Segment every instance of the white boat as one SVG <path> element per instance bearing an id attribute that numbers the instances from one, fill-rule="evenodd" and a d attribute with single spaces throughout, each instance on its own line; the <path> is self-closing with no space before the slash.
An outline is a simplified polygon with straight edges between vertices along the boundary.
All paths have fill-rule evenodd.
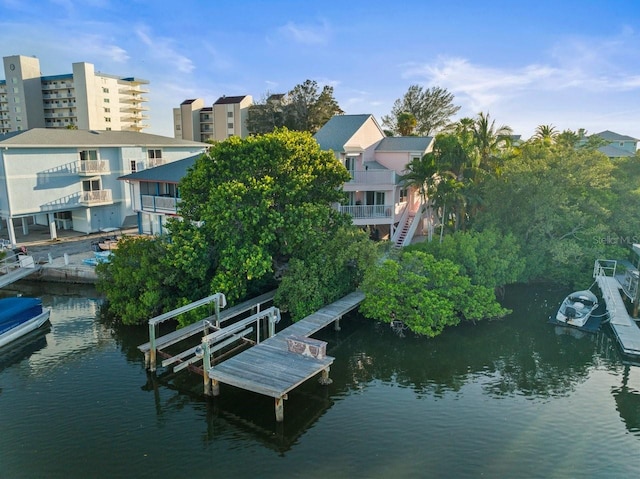
<path id="1" fill-rule="evenodd" d="M 556 322 L 580 328 L 584 327 L 594 311 L 598 306 L 598 300 L 594 293 L 588 290 L 584 290 L 574 292 L 567 296 L 562 303 L 556 315 Z"/>
<path id="2" fill-rule="evenodd" d="M 41 327 L 49 320 L 50 314 L 50 310 L 43 307 L 40 299 L 34 298 L 13 297 L 11 298 L 0 299 L 0 347 L 4 346 L 33 331 Z"/>

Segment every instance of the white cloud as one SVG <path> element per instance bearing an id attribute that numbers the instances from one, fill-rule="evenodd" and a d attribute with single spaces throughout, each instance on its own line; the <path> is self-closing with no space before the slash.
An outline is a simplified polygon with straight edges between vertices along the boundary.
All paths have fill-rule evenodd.
<path id="1" fill-rule="evenodd" d="M 150 54 L 153 59 L 159 62 L 169 63 L 180 72 L 188 74 L 192 72 L 195 68 L 194 64 L 191 59 L 177 52 L 173 45 L 174 41 L 172 39 L 164 37 L 153 37 L 148 31 L 148 27 L 141 26 L 136 29 L 136 34 L 141 41 L 147 46 Z"/>
<path id="2" fill-rule="evenodd" d="M 318 25 L 307 25 L 297 24 L 293 22 L 289 22 L 277 29 L 278 36 L 287 41 L 291 41 L 306 45 L 324 45 L 329 42 L 331 35 L 331 28 L 326 22 L 322 22 Z"/>

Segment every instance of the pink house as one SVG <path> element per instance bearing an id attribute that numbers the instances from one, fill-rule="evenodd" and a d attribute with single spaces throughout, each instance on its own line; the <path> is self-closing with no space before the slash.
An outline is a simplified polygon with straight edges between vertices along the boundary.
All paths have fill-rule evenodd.
<path id="1" fill-rule="evenodd" d="M 368 114 L 359 115 L 338 115 L 329 120 L 314 136 L 323 150 L 331 150 L 351 174 L 351 180 L 342 186 L 348 197 L 348 204 L 339 206 L 340 210 L 351 215 L 354 224 L 367 228 L 371 231 L 372 236 L 389 239 L 397 246 L 409 244 L 416 233 L 421 234 L 421 199 L 417 190 L 403 184 L 401 179 L 409 162 L 416 158 L 420 158 L 433 149 L 434 137 L 387 137 L 374 117 Z"/>

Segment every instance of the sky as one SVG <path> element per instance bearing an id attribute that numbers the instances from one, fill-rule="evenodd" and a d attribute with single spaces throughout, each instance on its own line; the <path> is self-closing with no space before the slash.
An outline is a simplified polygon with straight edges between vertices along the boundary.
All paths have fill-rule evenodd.
<path id="1" fill-rule="evenodd" d="M 454 120 L 487 112 L 498 126 L 506 125 L 528 139 L 539 125 L 552 125 L 559 131 L 584 129 L 593 134 L 607 129 L 640 139 L 640 0 L 437 1 L 425 0 L 370 1 L 218 0 L 0 0 L 0 56 L 19 55 L 38 56 L 43 76 L 71 73 L 73 62 L 94 63 L 96 71 L 124 77 L 132 76 L 150 80 L 148 132 L 173 137 L 172 109 L 188 98 L 203 98 L 208 106 L 221 96 L 250 95 L 258 102 L 268 93 L 284 93 L 308 79 L 333 87 L 335 98 L 346 114 L 372 113 L 380 123 L 411 85 L 445 88 L 454 95 L 454 104 L 461 107 Z"/>

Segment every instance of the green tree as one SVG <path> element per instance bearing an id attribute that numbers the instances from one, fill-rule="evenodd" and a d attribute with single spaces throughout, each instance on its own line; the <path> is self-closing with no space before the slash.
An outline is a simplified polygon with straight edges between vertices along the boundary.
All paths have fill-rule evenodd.
<path id="1" fill-rule="evenodd" d="M 491 120 L 489 113 L 480 112 L 477 117 L 473 129 L 473 144 L 475 151 L 476 159 L 475 166 L 489 171 L 493 173 L 499 173 L 500 163 L 498 156 L 510 143 L 512 129 L 505 125 L 496 127 L 495 120 Z"/>
<path id="2" fill-rule="evenodd" d="M 300 131 L 305 131 L 315 134 L 332 116 L 345 113 L 340 108 L 333 96 L 333 87 L 327 85 L 323 87 L 322 91 L 318 93 L 318 86 L 317 82 L 307 79 L 304 83 L 297 85 L 288 93 L 285 111 L 285 126 L 291 130 Z"/>
<path id="3" fill-rule="evenodd" d="M 399 118 L 405 113 L 412 114 L 416 120 L 415 133 L 422 136 L 429 136 L 442 130 L 450 123 L 450 118 L 458 112 L 461 107 L 453 105 L 454 95 L 445 89 L 438 87 L 424 88 L 418 85 L 411 85 L 403 97 L 395 101 L 390 115 L 382 117 L 383 125 L 395 134 L 402 134 L 399 125 Z"/>
<path id="4" fill-rule="evenodd" d="M 321 151 L 317 143 L 309 133 L 293 132 L 283 129 L 269 134 L 243 139 L 233 137 L 212 147 L 206 155 L 199 159 L 180 184 L 182 197 L 180 212 L 185 220 L 199 224 L 205 242 L 213 247 L 212 261 L 216 264 L 216 270 L 210 282 L 210 290 L 224 292 L 230 301 L 243 297 L 252 283 L 277 274 L 294 254 L 305 247 L 318 247 L 341 226 L 349 223 L 349 219 L 330 206 L 345 197 L 339 187 L 349 178 L 348 173 L 330 152 Z"/>
<path id="5" fill-rule="evenodd" d="M 428 242 L 419 243 L 409 246 L 404 250 L 409 251 L 415 250 L 428 253 L 439 259 L 447 259 L 459 265 L 460 273 L 470 278 L 472 284 L 481 285 L 491 288 L 497 288 L 520 281 L 525 267 L 525 263 L 520 251 L 520 247 L 515 236 L 492 230 L 481 231 L 459 232 L 446 236 L 442 242 Z"/>
<path id="6" fill-rule="evenodd" d="M 612 165 L 608 158 L 596 151 L 563 147 L 534 142 L 523 145 L 521 157 L 516 161 L 506 163 L 502 177 L 492 179 L 483 185 L 485 207 L 479 215 L 476 226 L 480 229 L 492 228 L 505 234 L 510 232 L 517 239 L 526 262 L 523 279 L 555 281 L 570 284 L 577 280 L 589 278 L 594 259 L 604 253 L 603 245 L 597 242 L 608 229 L 612 200 L 610 193 Z"/>
<path id="7" fill-rule="evenodd" d="M 366 296 L 360 307 L 360 312 L 366 317 L 390 324 L 393 320 L 400 320 L 415 333 L 432 337 L 438 335 L 448 326 L 454 326 L 464 320 L 474 322 L 482 319 L 502 317 L 509 312 L 497 303 L 493 290 L 485 286 L 472 284 L 469 278 L 460 274 L 458 266 L 449 260 L 436 260 L 432 255 L 419 251 L 402 252 L 398 261 L 389 259 L 369 270 L 365 276 L 362 288 Z"/>
<path id="8" fill-rule="evenodd" d="M 417 121 L 414 115 L 408 112 L 402 112 L 398 117 L 397 121 L 398 127 L 398 131 L 401 136 L 412 136 L 417 125 Z"/>
<path id="9" fill-rule="evenodd" d="M 247 117 L 247 128 L 250 134 L 262 134 L 269 133 L 285 125 L 285 119 L 286 97 L 285 95 L 272 94 L 267 92 L 263 98 L 249 107 Z"/>
<path id="10" fill-rule="evenodd" d="M 550 144 L 554 143 L 559 134 L 553 125 L 539 125 L 536 129 L 533 138 L 534 140 L 538 140 Z"/>
<path id="11" fill-rule="evenodd" d="M 108 313 L 121 320 L 123 324 L 131 325 L 139 324 L 161 313 L 167 306 L 171 307 L 171 285 L 167 283 L 166 279 L 170 271 L 161 260 L 166 254 L 166 241 L 149 237 L 133 237 L 123 238 L 118 242 L 118 249 L 109 263 L 98 264 L 95 269 L 98 275 L 97 290 L 105 294 Z"/>
<path id="12" fill-rule="evenodd" d="M 341 228 L 318 247 L 311 248 L 303 247 L 304 251 L 289 262 L 289 266 L 278 289 L 274 302 L 282 309 L 290 312 L 292 319 L 296 321 L 305 317 L 322 307 L 337 300 L 356 289 L 362 281 L 365 272 L 379 257 L 376 244 L 370 240 L 365 232 L 353 226 Z"/>

